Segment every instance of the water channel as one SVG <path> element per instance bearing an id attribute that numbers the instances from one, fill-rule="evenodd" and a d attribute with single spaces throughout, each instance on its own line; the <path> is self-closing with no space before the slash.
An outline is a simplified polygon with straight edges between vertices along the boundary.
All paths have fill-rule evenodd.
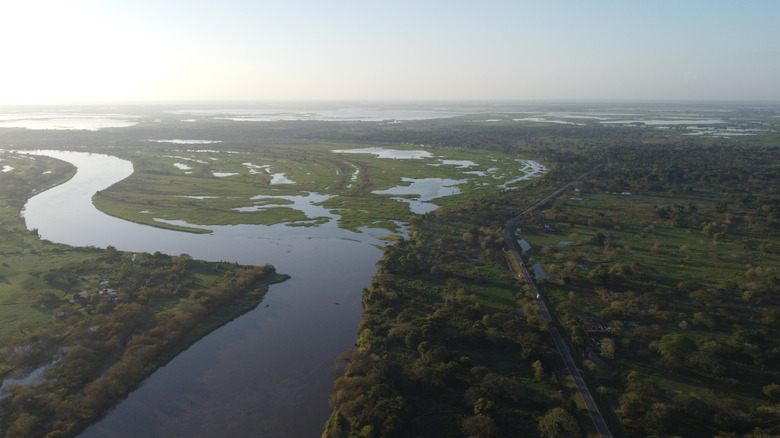
<path id="1" fill-rule="evenodd" d="M 149 227 L 108 216 L 95 209 L 90 200 L 93 194 L 130 175 L 133 170 L 130 162 L 106 155 L 58 151 L 37 152 L 73 163 L 78 169 L 76 175 L 66 183 L 39 194 L 29 200 L 23 213 L 29 229 L 37 229 L 41 238 L 75 246 L 115 247 L 123 251 L 187 254 L 197 259 L 236 262 L 243 264 L 273 264 L 278 272 L 291 275 L 291 280 L 272 286 L 259 307 L 213 332 L 158 370 L 105 417 L 82 433 L 79 438 L 116 437 L 319 437 L 330 410 L 327 401 L 333 387 L 335 358 L 354 344 L 362 311 L 360 296 L 362 288 L 368 286 L 381 256 L 381 231 L 356 233 L 338 228 L 334 220 L 316 227 L 260 226 L 255 225 L 213 226 L 211 234 L 192 234 Z"/>

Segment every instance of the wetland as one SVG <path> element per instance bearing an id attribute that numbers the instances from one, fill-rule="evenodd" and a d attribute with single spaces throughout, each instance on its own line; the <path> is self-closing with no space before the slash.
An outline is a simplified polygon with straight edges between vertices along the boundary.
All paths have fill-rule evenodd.
<path id="1" fill-rule="evenodd" d="M 67 182 L 30 198 L 22 212 L 27 228 L 45 242 L 98 249 L 109 248 L 130 253 L 180 254 L 209 262 L 259 266 L 272 261 L 276 270 L 292 278 L 271 288 L 263 298 L 263 305 L 209 334 L 151 375 L 106 417 L 83 432 L 81 436 L 212 436 L 215 430 L 257 431 L 264 436 L 306 436 L 320 430 L 330 411 L 327 400 L 332 390 L 334 359 L 353 345 L 362 312 L 360 290 L 370 284 L 382 247 L 407 234 L 406 223 L 412 212 L 398 207 L 396 199 L 371 192 L 370 187 L 394 187 L 408 175 L 450 175 L 462 173 L 455 165 L 431 166 L 444 158 L 403 146 L 411 158 L 402 169 L 386 164 L 400 149 L 378 147 L 371 150 L 388 151 L 387 157 L 334 152 L 334 144 L 272 146 L 253 153 L 225 147 L 229 140 L 179 140 L 154 142 L 154 148 L 108 150 L 113 154 L 56 150 L 4 151 L 15 160 L 58 159 L 78 169 Z M 497 157 L 503 157 L 503 170 L 513 177 L 524 175 L 515 165 L 515 156 L 495 154 L 486 159 L 467 154 L 474 168 L 477 160 L 498 170 Z M 245 421 L 229 420 L 229 426 L 213 406 L 230 406 Z M 340 162 L 339 154 L 354 158 Z M 252 415 L 259 406 L 264 415 Z M 128 202 L 135 193 L 137 203 Z M 174 399 L 163 394 L 179 394 Z"/>
<path id="2" fill-rule="evenodd" d="M 499 230 L 505 219 L 597 160 L 611 160 L 608 167 L 523 224 L 523 237 L 547 299 L 556 308 L 577 348 L 589 349 L 573 321 L 586 312 L 610 319 L 642 318 L 640 326 L 619 325 L 623 346 L 602 354 L 615 380 L 599 381 L 630 436 L 640 436 L 649 426 L 680 430 L 670 418 L 653 417 L 643 405 L 630 412 L 630 397 L 654 381 L 662 386 L 649 397 L 675 411 L 691 401 L 668 391 L 682 380 L 705 387 L 711 377 L 749 426 L 763 427 L 774 419 L 760 392 L 772 393 L 773 329 L 776 277 L 769 267 L 777 262 L 773 184 L 758 188 L 739 174 L 772 181 L 772 144 L 776 143 L 776 112 L 762 108 L 709 109 L 698 105 L 670 110 L 631 105 L 574 105 L 570 108 L 493 105 L 484 107 L 408 107 L 385 110 L 266 108 L 115 108 L 104 117 L 133 123 L 111 127 L 74 123 L 96 119 L 93 109 L 70 112 L 68 128 L 56 110 L 17 111 L 2 120 L 37 120 L 26 128 L 0 127 L 1 261 L 0 273 L 0 371 L 4 380 L 0 427 L 9 436 L 41 436 L 64 428 L 66 415 L 75 415 L 80 436 L 320 436 L 324 423 L 330 437 L 349 436 L 350 430 L 391 436 L 438 431 L 453 436 L 512 430 L 536 435 L 538 419 L 559 406 L 586 425 L 545 341 L 545 330 L 505 266 Z M 95 360 L 99 351 L 125 343 L 139 353 L 188 309 L 222 300 L 217 292 L 266 263 L 275 275 L 235 294 L 152 365 L 128 380 L 106 381 L 99 377 L 121 377 L 122 349 Z M 689 361 L 662 356 L 653 373 L 646 368 L 675 329 L 697 343 Z M 100 339 L 112 325 L 97 322 L 102 312 L 137 309 L 137 324 Z M 726 192 L 714 172 L 690 157 L 698 154 L 712 163 L 740 163 Z M 691 385 L 688 393 L 703 401 L 694 415 L 721 411 L 712 394 Z M 729 387 L 740 369 L 752 369 L 745 397 L 734 393 Z M 87 378 L 82 392 L 63 405 L 55 389 L 66 381 L 73 391 Z M 96 363 L 75 380 L 69 360 Z M 740 338 L 766 347 L 766 356 L 730 340 Z M 743 431 L 747 425 L 718 421 L 723 430 Z M 731 254 L 751 258 L 752 264 L 743 268 Z M 710 305 L 716 298 L 730 309 L 717 312 Z M 92 341 L 76 348 L 72 342 L 84 334 Z M 733 139 L 719 135 L 732 129 L 745 134 Z M 550 223 L 554 233 L 539 232 L 536 225 Z M 760 193 L 763 205 L 739 191 Z M 698 120 L 702 134 L 686 136 Z M 738 349 L 754 359 L 756 366 L 739 357 Z M 660 274 L 643 265 L 659 265 Z"/>

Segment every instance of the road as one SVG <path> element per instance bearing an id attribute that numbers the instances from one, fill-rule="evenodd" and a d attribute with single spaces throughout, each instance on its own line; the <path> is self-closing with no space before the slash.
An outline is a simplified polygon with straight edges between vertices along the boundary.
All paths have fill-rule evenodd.
<path id="1" fill-rule="evenodd" d="M 582 180 L 593 172 L 603 167 L 603 162 L 562 187 L 516 216 L 507 221 L 504 228 L 504 236 L 509 252 L 520 268 L 520 272 L 537 304 L 543 318 L 547 321 L 553 322 L 553 316 L 536 287 L 531 276 L 521 258 L 513 231 L 516 223 L 526 215 L 538 208 L 567 190 L 575 183 Z M 587 409 L 599 435 L 603 438 L 612 438 L 612 435 L 600 410 L 583 379 L 580 371 L 573 358 L 566 342 L 557 327 L 552 323 L 550 330 L 551 337 L 563 360 Z"/>

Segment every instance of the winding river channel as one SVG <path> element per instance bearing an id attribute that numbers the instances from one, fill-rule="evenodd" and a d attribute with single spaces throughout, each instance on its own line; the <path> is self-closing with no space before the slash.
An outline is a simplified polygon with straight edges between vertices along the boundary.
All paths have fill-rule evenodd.
<path id="1" fill-rule="evenodd" d="M 75 246 L 115 247 L 119 250 L 137 252 L 159 252 L 176 255 L 184 253 L 198 259 L 258 265 L 273 263 L 278 272 L 292 275 L 290 280 L 273 286 L 257 308 L 208 335 L 152 375 L 103 419 L 83 432 L 81 438 L 114 437 L 319 437 L 330 410 L 327 400 L 333 388 L 335 358 L 354 344 L 362 311 L 360 295 L 375 273 L 383 242 L 377 238 L 383 231 L 356 233 L 338 228 L 334 220 L 318 227 L 303 227 L 242 225 L 208 227 L 212 234 L 195 234 L 159 229 L 126 221 L 103 214 L 91 204 L 91 195 L 133 174 L 131 162 L 107 155 L 58 151 L 38 151 L 34 154 L 54 157 L 74 164 L 79 170 L 70 181 L 34 196 L 28 202 L 23 213 L 28 229 L 36 229 L 43 239 Z"/>

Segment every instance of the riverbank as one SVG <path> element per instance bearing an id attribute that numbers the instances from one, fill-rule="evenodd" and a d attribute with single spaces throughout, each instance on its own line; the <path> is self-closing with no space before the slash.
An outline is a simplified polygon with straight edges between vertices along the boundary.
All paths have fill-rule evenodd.
<path id="1" fill-rule="evenodd" d="M 290 279 L 290 275 L 280 274 L 275 272 L 264 278 L 250 290 L 238 296 L 233 300 L 219 307 L 207 320 L 200 323 L 192 330 L 183 336 L 180 343 L 158 361 L 158 367 L 165 364 L 195 343 L 201 339 L 219 328 L 241 316 L 255 309 L 262 301 L 270 286 Z"/>
<path id="2" fill-rule="evenodd" d="M 3 190 L 0 194 L 0 289 L 2 293 L 0 351 L 0 372 L 3 378 L 25 375 L 25 370 L 40 370 L 36 379 L 19 379 L 17 385 L 4 385 L 5 395 L 0 400 L 0 428 L 6 436 L 41 436 L 51 433 L 73 436 L 140 384 L 143 379 L 209 333 L 257 307 L 270 285 L 287 280 L 289 276 L 277 273 L 273 267 L 247 267 L 232 263 L 200 262 L 186 256 L 168 256 L 161 254 L 123 253 L 112 247 L 105 249 L 70 247 L 43 241 L 37 235 L 38 230 L 27 231 L 19 214 L 27 194 L 72 180 L 78 174 L 70 164 L 50 158 L 3 154 L 3 162 L 13 169 L 0 175 Z"/>
<path id="3" fill-rule="evenodd" d="M 273 266 L 247 267 L 229 263 L 199 262 L 185 256 L 120 252 L 113 249 L 86 251 L 32 243 L 38 255 L 53 253 L 89 253 L 79 265 L 52 266 L 39 273 L 31 273 L 30 283 L 34 285 L 33 302 L 38 310 L 53 316 L 51 325 L 39 327 L 29 322 L 14 336 L 6 341 L 0 359 L 8 374 L 17 369 L 37 369 L 55 359 L 41 380 L 9 388 L 10 395 L 0 403 L 3 418 L 0 426 L 7 437 L 58 436 L 74 436 L 135 389 L 148 376 L 209 333 L 256 307 L 271 284 L 287 280 L 288 276 L 277 274 Z"/>
<path id="4" fill-rule="evenodd" d="M 94 191 L 110 185 L 121 172 L 122 161 L 97 154 L 67 153 L 69 159 L 77 162 L 81 176 L 31 199 L 26 205 L 25 218 L 34 231 L 26 231 L 22 223 L 18 233 L 38 235 L 47 240 L 86 248 L 55 245 L 59 254 L 70 255 L 84 251 L 91 254 L 103 254 L 102 246 L 137 253 L 135 265 L 150 253 L 153 259 L 168 254 L 184 254 L 177 257 L 185 264 L 194 259 L 212 260 L 213 266 L 260 265 L 269 260 L 294 278 L 272 287 L 274 293 L 264 296 L 266 304 L 224 324 L 216 322 L 205 336 L 195 335 L 198 341 L 184 351 L 163 351 L 173 359 L 161 367 L 104 418 L 84 431 L 80 436 L 168 436 L 185 433 L 189 436 L 213 436 L 235 428 L 234 434 L 253 429 L 264 435 L 283 432 L 288 436 L 308 436 L 320 430 L 328 412 L 327 398 L 331 391 L 333 379 L 330 369 L 336 356 L 354 343 L 354 332 L 361 315 L 360 290 L 370 282 L 387 233 L 356 233 L 332 227 L 242 226 L 215 227 L 209 235 L 176 232 L 140 225 L 108 216 L 98 211 L 90 201 Z M 239 402 L 234 411 L 249 410 L 238 417 L 216 412 L 213 406 L 226 406 Z M 104 288 L 99 275 L 69 275 L 65 278 L 85 278 Z M 63 163 L 46 157 L 20 157 L 21 161 Z M 37 309 L 53 323 L 58 321 L 48 310 Z M 202 286 L 208 289 L 215 285 L 212 280 L 202 280 Z M 83 371 L 98 376 L 102 371 L 93 369 Z M 31 260 L 36 260 L 42 253 L 30 252 Z M 75 259 L 70 266 L 82 266 L 81 260 Z M 211 385 L 208 392 L 203 392 L 206 382 Z M 256 415 L 259 408 L 268 415 Z M 85 288 L 73 286 L 74 293 Z M 44 175 L 44 168 L 33 172 Z M 162 420 L 160 412 L 169 413 Z M 18 239 L 8 241 L 20 245 Z"/>

